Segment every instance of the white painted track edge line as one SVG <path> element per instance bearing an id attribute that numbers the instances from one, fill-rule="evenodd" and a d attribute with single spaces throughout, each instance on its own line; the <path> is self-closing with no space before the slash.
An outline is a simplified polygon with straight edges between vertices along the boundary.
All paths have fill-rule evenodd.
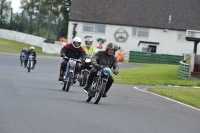
<path id="1" fill-rule="evenodd" d="M 176 103 L 178 103 L 187 107 L 194 109 L 198 111 L 200 111 L 200 109 L 194 107 L 181 102 L 174 100 L 164 96 L 154 93 L 144 90 L 140 89 L 136 87 L 132 87 L 135 89 L 146 93 L 152 94 L 156 96 L 161 97 L 168 100 L 172 101 Z"/>

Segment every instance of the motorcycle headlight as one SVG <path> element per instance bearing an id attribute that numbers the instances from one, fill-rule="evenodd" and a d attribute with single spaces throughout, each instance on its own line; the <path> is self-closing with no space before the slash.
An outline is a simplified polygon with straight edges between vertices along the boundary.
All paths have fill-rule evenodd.
<path id="1" fill-rule="evenodd" d="M 110 68 L 105 68 L 104 67 L 103 72 L 105 75 L 110 75 L 111 71 Z"/>
<path id="2" fill-rule="evenodd" d="M 73 66 L 71 67 L 75 66 L 75 62 L 74 61 L 70 61 L 70 66 Z"/>
<path id="3" fill-rule="evenodd" d="M 86 59 L 85 62 L 87 63 L 91 62 L 91 59 Z"/>

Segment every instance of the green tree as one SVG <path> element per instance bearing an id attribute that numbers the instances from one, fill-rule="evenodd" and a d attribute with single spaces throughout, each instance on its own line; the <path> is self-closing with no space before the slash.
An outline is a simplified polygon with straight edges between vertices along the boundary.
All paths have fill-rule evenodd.
<path id="1" fill-rule="evenodd" d="M 0 7 L 0 26 L 2 26 L 2 22 L 5 21 L 3 22 L 8 21 L 9 17 L 8 19 L 9 15 L 10 11 L 11 13 L 11 2 L 7 0 L 1 0 Z"/>

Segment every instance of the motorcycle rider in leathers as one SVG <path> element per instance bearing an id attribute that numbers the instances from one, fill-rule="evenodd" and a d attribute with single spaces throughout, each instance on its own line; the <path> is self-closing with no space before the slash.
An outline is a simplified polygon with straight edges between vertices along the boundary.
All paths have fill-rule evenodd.
<path id="1" fill-rule="evenodd" d="M 93 67 L 90 72 L 88 78 L 86 86 L 82 89 L 87 92 L 93 81 L 94 76 L 96 75 L 98 71 L 96 70 L 100 67 L 98 66 L 109 67 L 110 69 L 113 68 L 114 70 L 113 72 L 116 76 L 119 72 L 119 68 L 117 60 L 115 56 L 114 55 L 114 54 L 116 50 L 116 45 L 112 43 L 109 43 L 106 48 L 105 51 L 98 51 L 91 59 L 91 61 L 93 65 Z M 103 95 L 101 96 L 103 97 L 107 97 L 107 93 L 111 86 L 114 81 L 113 77 L 110 75 L 106 85 L 105 91 Z"/>
<path id="2" fill-rule="evenodd" d="M 80 59 L 81 57 L 81 60 L 85 60 L 86 56 L 86 54 L 84 50 L 81 45 L 81 39 L 79 37 L 75 37 L 72 42 L 72 43 L 67 44 L 61 49 L 60 53 L 61 57 L 68 56 L 66 57 L 71 58 Z M 64 73 L 68 62 L 67 61 L 63 61 L 61 64 L 60 69 L 60 73 L 58 81 L 62 81 L 63 79 L 63 75 Z M 79 63 L 76 63 L 75 73 L 74 78 L 74 84 L 76 83 L 76 79 L 78 75 L 79 70 L 80 72 L 80 67 L 81 67 Z"/>
<path id="3" fill-rule="evenodd" d="M 28 62 L 28 58 L 30 54 L 31 55 L 35 58 L 33 58 L 34 63 L 33 64 L 33 68 L 32 68 L 33 70 L 37 62 L 36 57 L 37 53 L 36 55 L 35 47 L 33 45 L 32 47 L 31 45 L 30 50 L 29 49 L 26 53 L 24 64 L 25 66 L 23 67 L 26 67 Z"/>

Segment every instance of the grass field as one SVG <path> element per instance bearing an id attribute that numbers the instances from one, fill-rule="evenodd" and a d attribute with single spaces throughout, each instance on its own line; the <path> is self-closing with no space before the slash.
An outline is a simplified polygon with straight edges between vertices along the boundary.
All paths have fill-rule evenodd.
<path id="1" fill-rule="evenodd" d="M 181 102 L 195 107 L 200 109 L 200 89 L 194 88 L 150 88 L 147 90 L 164 96 L 165 96 L 170 98 Z"/>
<path id="2" fill-rule="evenodd" d="M 26 47 L 28 49 L 29 49 L 31 45 L 23 43 L 10 40 L 8 40 L 0 38 L 0 52 L 11 53 L 13 53 L 20 54 L 22 49 Z M 48 56 L 58 56 L 60 55 L 55 55 L 42 53 L 42 48 L 40 47 L 34 46 L 35 48 L 36 53 L 37 51 L 37 55 Z"/>
<path id="3" fill-rule="evenodd" d="M 156 64 L 148 64 L 132 63 L 135 65 L 143 66 L 143 67 L 135 69 L 131 69 L 121 70 L 120 71 L 118 75 L 113 75 L 114 79 L 115 79 L 115 83 L 121 84 L 125 84 L 146 85 L 157 85 L 157 84 L 161 85 L 192 86 L 200 86 L 200 81 L 185 80 L 178 77 L 178 65 Z M 179 101 L 193 106 L 197 108 L 200 108 L 200 89 L 196 88 L 182 88 L 180 87 L 179 89 L 175 88 L 150 88 L 147 90 L 167 97 L 168 97 Z M 18 42 L 2 39 L 0 37 L 0 52 L 11 53 L 15 53 L 20 54 L 21 50 L 25 47 L 29 48 L 31 46 L 30 45 Z M 59 55 L 54 55 L 46 54 L 42 53 L 42 49 L 39 47 L 35 47 L 36 50 L 38 55 L 49 56 L 57 56 Z"/>

